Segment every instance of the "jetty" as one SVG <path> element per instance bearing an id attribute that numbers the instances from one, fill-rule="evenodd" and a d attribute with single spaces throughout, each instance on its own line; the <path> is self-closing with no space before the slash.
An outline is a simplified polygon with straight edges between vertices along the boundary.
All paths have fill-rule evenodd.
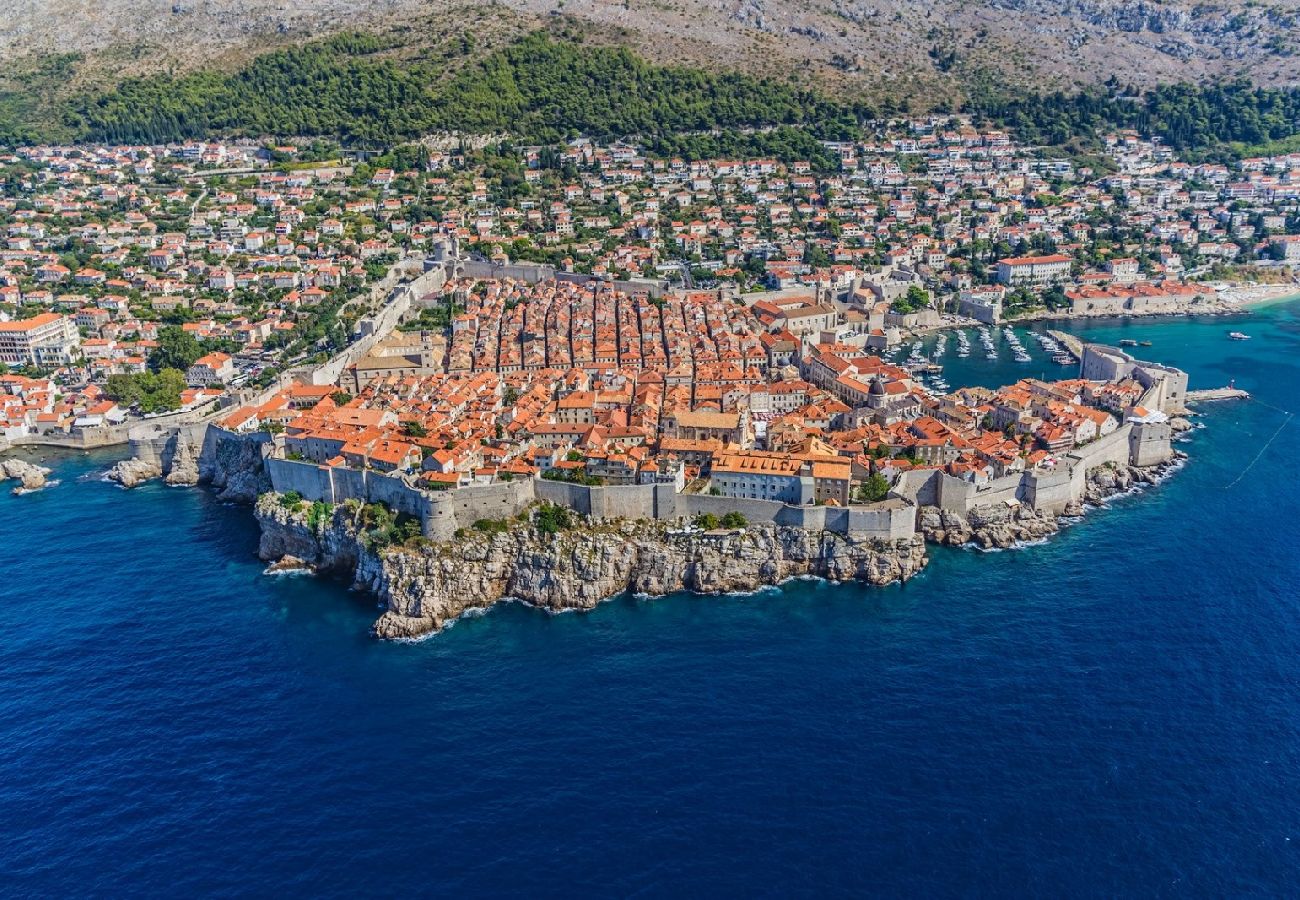
<path id="1" fill-rule="evenodd" d="M 1186 402 L 1227 400 L 1232 399 L 1249 399 L 1250 395 L 1247 391 L 1229 386 L 1225 387 L 1188 391 L 1186 395 Z"/>
<path id="2" fill-rule="evenodd" d="M 1083 342 L 1078 338 L 1065 332 L 1057 330 L 1049 329 L 1046 333 L 1059 343 L 1072 355 L 1077 359 L 1081 359 L 1083 354 Z"/>

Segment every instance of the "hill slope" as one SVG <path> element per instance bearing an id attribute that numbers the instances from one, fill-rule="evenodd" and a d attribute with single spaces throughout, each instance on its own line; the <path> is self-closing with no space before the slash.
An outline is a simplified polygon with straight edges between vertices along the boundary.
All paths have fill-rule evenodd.
<path id="1" fill-rule="evenodd" d="M 400 30 L 416 46 L 428 35 L 461 29 L 488 43 L 501 33 L 514 34 L 558 18 L 581 27 L 597 41 L 627 45 L 654 62 L 707 63 L 767 74 L 800 72 L 843 88 L 929 100 L 959 93 L 963 84 L 975 78 L 1014 84 L 1069 86 L 1099 82 L 1111 76 L 1139 85 L 1247 76 L 1259 84 L 1290 84 L 1300 79 L 1294 53 L 1300 50 L 1300 0 L 860 0 L 507 0 L 476 6 L 445 0 L 9 0 L 0 28 L 0 62 L 53 53 L 84 53 L 90 57 L 76 75 L 81 79 L 239 63 L 257 52 L 345 30 Z"/>

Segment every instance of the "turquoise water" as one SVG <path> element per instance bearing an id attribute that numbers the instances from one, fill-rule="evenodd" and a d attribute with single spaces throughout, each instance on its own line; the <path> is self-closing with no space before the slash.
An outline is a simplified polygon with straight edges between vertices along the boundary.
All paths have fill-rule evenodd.
<path id="1" fill-rule="evenodd" d="M 552 616 L 509 604 L 418 644 L 382 644 L 367 637 L 375 600 L 323 579 L 263 576 L 249 511 L 216 503 L 205 491 L 150 485 L 129 493 L 98 480 L 111 456 L 53 456 L 60 485 L 38 495 L 0 495 L 0 631 L 0 881 L 12 895 L 270 893 L 314 894 L 789 894 L 1290 895 L 1300 884 L 1300 542 L 1295 526 L 1300 490 L 1291 466 L 1297 426 L 1284 424 L 1300 389 L 1300 304 L 1281 304 L 1242 321 L 1100 322 L 1081 330 L 1090 339 L 1152 339 L 1141 355 L 1188 368 L 1197 387 L 1235 379 L 1258 399 L 1207 406 L 1185 470 L 1146 494 L 1118 499 L 1046 545 L 999 553 L 941 550 L 911 584 L 880 589 L 801 582 L 750 597 L 617 598 L 588 614 Z M 1250 343 L 1225 340 L 1233 327 L 1255 335 Z M 1011 380 L 991 366 L 983 383 Z"/>

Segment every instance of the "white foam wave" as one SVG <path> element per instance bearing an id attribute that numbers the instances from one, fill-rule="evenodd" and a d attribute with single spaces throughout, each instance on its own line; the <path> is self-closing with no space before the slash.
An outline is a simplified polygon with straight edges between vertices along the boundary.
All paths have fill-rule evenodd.
<path id="1" fill-rule="evenodd" d="M 314 570 L 307 566 L 300 566 L 276 568 L 272 566 L 263 570 L 262 574 L 265 576 L 275 577 L 280 576 L 311 576 L 315 574 Z"/>

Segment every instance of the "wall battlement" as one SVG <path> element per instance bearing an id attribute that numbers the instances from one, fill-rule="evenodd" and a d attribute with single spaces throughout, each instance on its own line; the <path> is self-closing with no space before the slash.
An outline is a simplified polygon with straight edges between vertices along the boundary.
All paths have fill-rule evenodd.
<path id="1" fill-rule="evenodd" d="M 510 518 L 539 500 L 561 505 L 596 520 L 647 519 L 669 522 L 686 521 L 705 513 L 719 516 L 738 511 L 749 522 L 891 540 L 909 538 L 915 533 L 918 508 L 929 505 L 964 516 L 976 507 L 1018 502 L 1040 511 L 1058 513 L 1085 496 L 1087 473 L 1102 465 L 1152 466 L 1172 458 L 1171 428 L 1165 423 L 1127 423 L 1115 432 L 1063 456 L 1055 470 L 1010 475 L 978 486 L 935 469 L 904 473 L 888 501 L 862 506 L 795 506 L 772 501 L 677 493 L 671 485 L 588 486 L 538 479 L 464 487 L 438 492 L 410 486 L 403 479 L 371 471 L 332 467 L 267 455 L 264 461 L 271 487 L 278 493 L 295 491 L 308 500 L 337 504 L 349 499 L 378 503 L 420 518 L 425 536 L 435 540 L 450 540 L 458 528 L 470 527 L 478 519 Z M 241 436 L 222 431 L 223 440 L 249 440 L 266 446 L 266 435 Z M 152 439 L 141 443 L 141 451 L 167 453 L 171 448 Z M 197 438 L 207 451 L 214 428 L 208 428 L 207 439 Z"/>

